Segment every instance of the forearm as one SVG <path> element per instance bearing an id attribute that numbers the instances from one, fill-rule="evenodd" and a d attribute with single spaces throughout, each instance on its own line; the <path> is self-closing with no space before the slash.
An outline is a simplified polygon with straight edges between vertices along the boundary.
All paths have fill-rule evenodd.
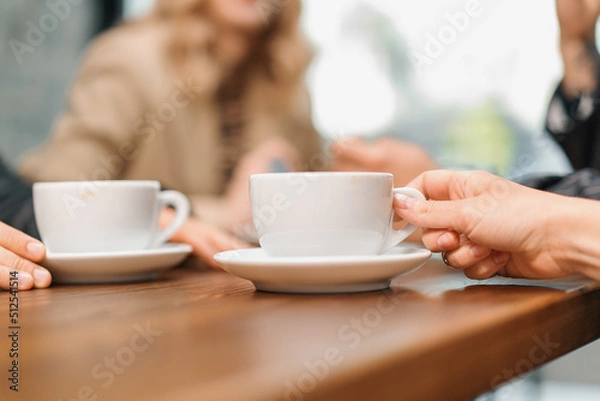
<path id="1" fill-rule="evenodd" d="M 220 227 L 226 227 L 228 223 L 226 201 L 225 197 L 213 195 L 193 195 L 189 197 L 192 205 L 193 216 L 206 223 Z"/>
<path id="2" fill-rule="evenodd" d="M 571 38 L 561 40 L 561 50 L 564 68 L 564 76 L 561 84 L 564 92 L 570 99 L 575 99 L 585 93 L 590 94 L 596 91 L 598 84 L 598 71 L 600 63 L 600 58 L 594 40 L 586 40 L 582 38 L 576 40 Z"/>
<path id="3" fill-rule="evenodd" d="M 566 270 L 577 274 L 581 274 L 600 282 L 600 201 L 561 197 L 555 204 L 555 212 L 549 219 L 549 225 L 546 229 L 547 234 L 550 238 L 548 251 L 553 253 L 554 260 Z"/>
<path id="4" fill-rule="evenodd" d="M 596 0 L 556 0 L 556 9 L 558 20 L 560 27 L 560 33 L 561 41 L 570 39 L 575 40 L 593 40 L 596 20 L 599 10 L 600 3 Z"/>

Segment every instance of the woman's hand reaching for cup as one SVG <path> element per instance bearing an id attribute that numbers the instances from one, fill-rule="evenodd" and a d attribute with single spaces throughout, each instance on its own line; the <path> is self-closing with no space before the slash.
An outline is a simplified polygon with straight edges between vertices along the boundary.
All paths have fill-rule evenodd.
<path id="1" fill-rule="evenodd" d="M 422 237 L 425 245 L 434 252 L 444 252 L 446 262 L 452 267 L 463 270 L 469 278 L 484 279 L 496 275 L 527 278 L 556 278 L 579 272 L 600 280 L 599 269 L 590 270 L 592 257 L 597 256 L 596 265 L 600 262 L 600 247 L 596 246 L 598 235 L 596 229 L 598 222 L 589 222 L 592 216 L 598 216 L 600 208 L 596 202 L 565 197 L 528 188 L 485 172 L 455 172 L 438 170 L 422 174 L 409 184 L 423 193 L 429 201 L 421 201 L 404 197 L 396 198 L 394 205 L 397 214 L 405 220 L 426 228 Z M 581 257 L 584 247 L 588 254 Z"/>
<path id="2" fill-rule="evenodd" d="M 286 140 L 279 138 L 272 138 L 266 140 L 240 159 L 233 176 L 227 187 L 225 194 L 225 200 L 227 221 L 224 227 L 229 231 L 235 233 L 242 231 L 252 224 L 252 219 L 248 186 L 249 186 L 249 177 L 254 174 L 295 171 L 300 163 L 300 156 L 297 150 Z"/>
<path id="3" fill-rule="evenodd" d="M 200 216 L 203 223 L 207 223 L 244 238 L 252 239 L 253 226 L 250 206 L 249 183 L 249 177 L 254 174 L 277 173 L 297 170 L 301 163 L 300 154 L 288 141 L 280 138 L 270 138 L 259 144 L 243 156 L 238 162 L 231 178 L 227 184 L 224 195 L 217 197 L 196 198 L 193 202 L 196 215 Z"/>
<path id="4" fill-rule="evenodd" d="M 217 269 L 220 268 L 213 258 L 216 253 L 236 249 L 246 248 L 250 246 L 236 237 L 227 233 L 218 227 L 205 223 L 195 218 L 190 217 L 178 232 L 171 239 L 171 241 L 189 244 L 193 249 L 193 255 L 209 267 Z M 165 209 L 161 214 L 160 221 L 160 226 L 166 226 L 171 222 L 175 215 L 173 211 L 169 209 Z"/>
<path id="5" fill-rule="evenodd" d="M 333 159 L 331 169 L 335 171 L 352 171 L 385 172 L 393 174 L 396 187 L 402 187 L 417 176 L 426 171 L 439 168 L 435 161 L 423 148 L 418 145 L 386 137 L 379 138 L 371 142 L 358 137 L 341 140 L 333 143 L 330 148 Z"/>
<path id="6" fill-rule="evenodd" d="M 18 277 L 18 290 L 28 290 L 34 288 L 45 288 L 50 286 L 52 279 L 51 274 L 45 269 L 37 264 L 45 258 L 46 250 L 42 243 L 17 230 L 0 222 L 0 287 L 4 290 L 9 290 L 14 287 L 11 286 L 11 277 Z"/>

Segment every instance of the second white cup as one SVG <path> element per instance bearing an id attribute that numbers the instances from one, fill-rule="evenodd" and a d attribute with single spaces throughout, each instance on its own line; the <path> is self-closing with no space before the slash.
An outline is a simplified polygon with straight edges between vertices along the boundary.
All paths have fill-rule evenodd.
<path id="1" fill-rule="evenodd" d="M 252 214 L 261 247 L 271 257 L 293 257 L 375 255 L 383 253 L 403 241 L 418 228 L 410 224 L 399 230 L 394 230 L 393 225 L 394 212 L 392 206 L 395 193 L 420 199 L 426 198 L 415 188 L 393 188 L 393 175 L 384 173 L 345 173 L 317 172 L 313 173 L 289 173 L 252 175 L 250 179 L 250 190 Z"/>

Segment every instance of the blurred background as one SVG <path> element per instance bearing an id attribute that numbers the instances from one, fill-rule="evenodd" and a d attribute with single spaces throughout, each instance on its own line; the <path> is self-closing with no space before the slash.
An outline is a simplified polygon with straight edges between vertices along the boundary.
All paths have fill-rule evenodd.
<path id="1" fill-rule="evenodd" d="M 560 76 L 561 68 L 557 45 L 557 24 L 553 2 L 534 0 L 524 4 L 516 0 L 482 1 L 469 21 L 457 21 L 456 13 L 465 13 L 466 1 L 431 0 L 427 2 L 383 0 L 305 0 L 304 26 L 316 49 L 316 57 L 307 79 L 313 98 L 315 124 L 325 138 L 338 138 L 348 135 L 378 136 L 384 134 L 416 142 L 425 146 L 443 166 L 455 168 L 481 168 L 510 177 L 532 172 L 566 172 L 570 167 L 558 150 L 542 133 L 543 119 L 550 95 Z M 10 39 L 24 40 L 32 22 L 37 22 L 51 11 L 45 3 L 33 0 L 4 0 L 0 6 L 0 83 L 0 129 L 5 156 L 14 164 L 25 150 L 36 145 L 47 136 L 55 116 L 62 107 L 65 94 L 86 43 L 96 34 L 120 20 L 143 15 L 153 6 L 153 0 L 88 0 L 70 7 L 69 13 L 31 52 L 24 53 L 19 64 L 9 45 Z"/>
<path id="2" fill-rule="evenodd" d="M 338 139 L 352 134 L 370 138 L 387 135 L 422 144 L 444 166 L 452 168 L 482 168 L 511 178 L 530 173 L 566 173 L 571 168 L 563 155 L 543 131 L 544 117 L 550 96 L 561 76 L 561 66 L 558 48 L 558 29 L 553 0 L 483 0 L 479 2 L 434 0 L 424 2 L 388 0 L 304 0 L 304 27 L 316 50 L 314 62 L 307 77 L 313 100 L 315 124 L 325 139 Z M 3 0 L 0 4 L 0 152 L 15 167 L 23 153 L 45 140 L 50 133 L 54 119 L 64 105 L 65 95 L 86 45 L 94 36 L 122 20 L 144 15 L 153 5 L 153 0 L 90 0 L 74 2 L 67 11 L 51 20 L 53 1 L 27 0 Z M 597 400 L 600 394 L 600 344 L 593 344 L 552 364 L 523 381 L 484 399 Z M 11 40 L 23 41 L 32 23 L 45 17 L 49 29 L 19 60 L 11 46 Z M 469 20 L 457 20 L 456 14 L 475 2 Z"/>

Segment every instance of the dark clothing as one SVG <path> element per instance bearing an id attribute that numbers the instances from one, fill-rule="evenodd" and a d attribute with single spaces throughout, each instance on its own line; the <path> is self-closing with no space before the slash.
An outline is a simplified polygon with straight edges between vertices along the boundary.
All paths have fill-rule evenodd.
<path id="1" fill-rule="evenodd" d="M 0 221 L 18 229 L 26 233 L 35 238 L 39 239 L 39 235 L 34 215 L 33 204 L 32 188 L 26 184 L 18 177 L 0 160 Z"/>
<path id="2" fill-rule="evenodd" d="M 593 169 L 582 169 L 564 177 L 558 176 L 530 177 L 519 180 L 520 183 L 527 186 L 563 195 L 600 200 L 600 171 Z"/>
<path id="3" fill-rule="evenodd" d="M 575 172 L 565 177 L 554 176 L 538 177 L 526 177 L 518 181 L 528 186 L 564 195 L 600 200 L 600 108 L 596 99 L 600 99 L 600 92 L 592 94 L 585 94 L 577 99 L 569 99 L 559 85 L 554 94 L 550 103 L 546 120 L 546 128 L 552 137 L 561 147 L 571 162 Z"/>
<path id="4" fill-rule="evenodd" d="M 97 0 L 96 3 L 98 18 L 99 22 L 97 28 L 97 33 L 100 33 L 115 26 L 121 19 L 123 15 L 124 7 L 124 0 Z"/>
<path id="5" fill-rule="evenodd" d="M 554 94 L 549 106 L 546 122 L 546 128 L 551 135 L 562 148 L 566 154 L 575 170 L 586 168 L 593 168 L 600 171 L 600 109 L 598 101 L 600 93 L 585 94 L 575 100 L 567 97 L 559 84 Z"/>

